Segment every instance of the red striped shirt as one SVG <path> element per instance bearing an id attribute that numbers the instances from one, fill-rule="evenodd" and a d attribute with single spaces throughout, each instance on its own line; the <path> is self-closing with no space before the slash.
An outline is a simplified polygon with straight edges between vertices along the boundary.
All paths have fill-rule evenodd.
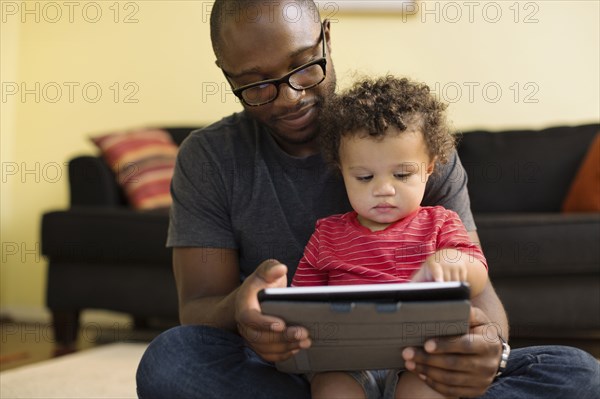
<path id="1" fill-rule="evenodd" d="M 459 249 L 461 253 L 479 260 L 487 267 L 486 259 L 478 246 L 472 243 L 463 224 L 456 213 L 439 206 L 434 207 L 422 207 L 413 213 L 382 230 L 373 232 L 358 223 L 356 211 L 317 220 L 316 228 L 307 245 L 292 282 L 292 286 L 305 286 L 409 282 L 413 274 L 419 269 L 427 257 L 440 249 L 451 248 Z"/>

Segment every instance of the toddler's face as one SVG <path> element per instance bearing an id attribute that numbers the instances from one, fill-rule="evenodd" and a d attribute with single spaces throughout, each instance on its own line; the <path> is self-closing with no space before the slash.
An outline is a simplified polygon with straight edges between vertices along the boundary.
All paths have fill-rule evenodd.
<path id="1" fill-rule="evenodd" d="M 434 161 L 430 160 L 423 134 L 419 131 L 399 133 L 395 128 L 390 128 L 382 140 L 366 137 L 362 138 L 361 134 L 342 138 L 340 145 L 340 166 L 351 205 L 358 214 L 358 220 L 364 226 L 374 231 L 381 230 L 416 210 L 420 204 L 424 194 L 426 183 L 434 168 Z"/>

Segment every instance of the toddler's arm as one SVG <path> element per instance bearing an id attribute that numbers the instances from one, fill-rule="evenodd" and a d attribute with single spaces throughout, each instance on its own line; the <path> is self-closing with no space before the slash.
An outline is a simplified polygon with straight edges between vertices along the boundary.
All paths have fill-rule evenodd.
<path id="1" fill-rule="evenodd" d="M 465 281 L 469 283 L 472 297 L 479 295 L 483 291 L 488 279 L 486 266 L 479 259 L 468 253 L 455 248 L 445 248 L 437 251 L 433 254 L 427 257 L 421 268 L 417 271 L 413 277 L 412 281 Z"/>

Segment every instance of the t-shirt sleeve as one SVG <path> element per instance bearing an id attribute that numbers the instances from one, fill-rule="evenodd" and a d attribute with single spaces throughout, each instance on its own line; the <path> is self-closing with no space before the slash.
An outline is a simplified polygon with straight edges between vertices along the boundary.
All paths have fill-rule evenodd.
<path id="1" fill-rule="evenodd" d="M 468 178 L 465 170 L 455 150 L 449 158 L 447 163 L 436 165 L 436 170 L 429 179 L 422 203 L 423 206 L 432 206 L 439 205 L 452 210 L 458 214 L 467 231 L 475 231 L 476 227 L 471 210 L 469 195 L 467 187 Z"/>
<path id="2" fill-rule="evenodd" d="M 438 232 L 437 239 L 437 249 L 452 248 L 460 250 L 463 254 L 481 261 L 486 268 L 488 267 L 485 257 L 479 246 L 472 242 L 464 226 L 456 213 L 448 210 L 444 210 L 443 220 L 444 220 Z"/>
<path id="3" fill-rule="evenodd" d="M 167 247 L 197 247 L 236 248 L 237 246 L 231 225 L 231 220 L 228 208 L 227 190 L 220 164 L 212 156 L 209 146 L 202 137 L 202 133 L 195 132 L 191 134 L 182 144 L 178 153 L 177 160 L 171 184 L 171 193 L 173 200 L 171 208 L 170 219 L 167 242 Z"/>
<path id="4" fill-rule="evenodd" d="M 323 286 L 328 285 L 328 273 L 316 267 L 319 256 L 319 222 L 317 226 L 305 248 L 304 254 L 299 263 L 290 286 Z"/>

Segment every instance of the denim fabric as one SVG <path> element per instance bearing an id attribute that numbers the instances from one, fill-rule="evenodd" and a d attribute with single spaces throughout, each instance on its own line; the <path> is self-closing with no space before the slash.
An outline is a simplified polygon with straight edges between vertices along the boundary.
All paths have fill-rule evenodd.
<path id="1" fill-rule="evenodd" d="M 138 396 L 142 399 L 158 398 L 249 399 L 310 399 L 310 389 L 304 376 L 281 373 L 270 363 L 264 361 L 245 345 L 241 337 L 233 333 L 205 326 L 181 326 L 169 330 L 160 335 L 150 344 L 141 361 L 137 373 Z M 600 397 L 600 369 L 598 361 L 585 352 L 574 348 L 554 346 L 514 349 L 511 353 L 506 371 L 489 389 L 482 398 L 489 399 L 542 399 L 561 398 L 594 399 Z"/>
<path id="2" fill-rule="evenodd" d="M 482 398 L 489 399 L 518 399 L 527 398 L 564 399 L 568 398 L 587 399 L 595 399 L 600 398 L 600 363 L 588 353 L 578 349 L 564 346 L 538 346 L 512 350 L 507 363 L 507 369 L 499 379 L 495 381 Z"/>
<path id="3" fill-rule="evenodd" d="M 385 383 L 385 378 L 388 372 L 387 370 L 362 370 L 358 371 L 351 371 L 347 373 L 356 380 L 363 389 L 364 390 L 366 399 L 381 399 L 381 394 L 383 386 Z"/>
<path id="4" fill-rule="evenodd" d="M 395 392 L 401 370 L 385 369 L 375 370 L 352 371 L 348 373 L 363 387 L 366 394 L 366 399 L 395 399 Z"/>
<path id="5" fill-rule="evenodd" d="M 299 375 L 285 374 L 276 370 L 272 363 L 266 362 L 246 346 L 240 336 L 227 331 L 205 326 L 181 326 L 169 330 L 158 336 L 150 345 L 143 356 L 137 372 L 137 381 L 138 397 L 145 399 L 151 398 L 188 399 L 196 398 L 211 399 L 240 399 L 244 398 L 263 399 L 305 399 L 310 398 L 310 387 L 305 378 Z"/>

